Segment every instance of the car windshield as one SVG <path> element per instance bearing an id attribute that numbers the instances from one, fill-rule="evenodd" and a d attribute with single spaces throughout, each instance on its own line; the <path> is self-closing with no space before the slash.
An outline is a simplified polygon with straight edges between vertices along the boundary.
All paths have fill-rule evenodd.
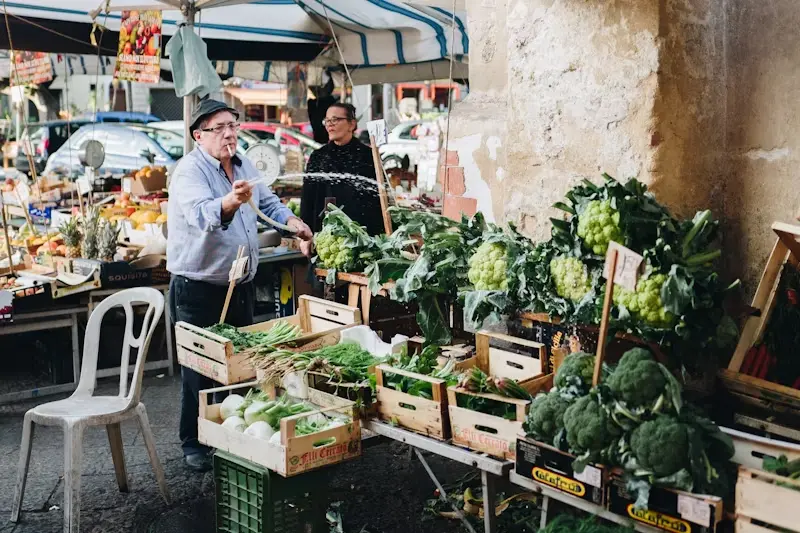
<path id="1" fill-rule="evenodd" d="M 175 159 L 179 159 L 183 156 L 184 148 L 184 141 L 183 136 L 175 132 L 163 129 L 140 128 L 140 131 L 143 131 L 146 135 L 160 146 Z"/>

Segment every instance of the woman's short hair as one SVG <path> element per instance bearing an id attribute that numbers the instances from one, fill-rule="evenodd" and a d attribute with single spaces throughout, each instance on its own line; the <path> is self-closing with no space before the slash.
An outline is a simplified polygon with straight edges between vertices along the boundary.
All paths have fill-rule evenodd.
<path id="1" fill-rule="evenodd" d="M 356 108 L 352 104 L 340 102 L 337 102 L 330 105 L 329 108 L 339 108 L 345 111 L 347 120 L 352 121 L 357 121 L 356 112 Z M 354 133 L 357 128 L 357 124 L 353 129 Z"/>

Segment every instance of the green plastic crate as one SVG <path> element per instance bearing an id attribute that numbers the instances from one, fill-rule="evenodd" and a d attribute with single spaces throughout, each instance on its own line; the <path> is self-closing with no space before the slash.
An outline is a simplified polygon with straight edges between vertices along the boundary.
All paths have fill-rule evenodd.
<path id="1" fill-rule="evenodd" d="M 327 531 L 325 515 L 327 479 L 326 469 L 316 470 L 288 478 L 283 477 L 265 468 L 225 452 L 217 451 L 214 455 L 214 470 L 216 498 L 216 521 L 218 533 L 310 533 Z"/>

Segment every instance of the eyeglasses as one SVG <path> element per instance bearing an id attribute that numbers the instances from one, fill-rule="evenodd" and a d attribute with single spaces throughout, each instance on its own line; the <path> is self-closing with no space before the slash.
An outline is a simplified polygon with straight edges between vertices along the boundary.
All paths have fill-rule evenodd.
<path id="1" fill-rule="evenodd" d="M 213 133 L 218 135 L 223 134 L 225 130 L 230 128 L 234 132 L 238 132 L 241 126 L 238 122 L 231 122 L 233 123 L 220 124 L 211 128 L 197 128 L 203 132 Z"/>
<path id="2" fill-rule="evenodd" d="M 327 118 L 322 121 L 323 126 L 333 125 L 334 126 L 340 123 L 338 122 L 351 120 L 350 118 L 346 117 L 330 117 L 332 118 Z"/>

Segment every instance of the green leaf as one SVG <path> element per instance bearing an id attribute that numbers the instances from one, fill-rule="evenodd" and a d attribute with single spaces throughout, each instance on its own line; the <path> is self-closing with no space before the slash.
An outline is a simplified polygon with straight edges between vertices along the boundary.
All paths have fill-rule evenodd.
<path id="1" fill-rule="evenodd" d="M 553 206 L 553 207 L 574 215 L 576 214 L 576 211 L 570 206 L 562 202 L 556 202 Z"/>
<path id="2" fill-rule="evenodd" d="M 677 265 L 673 265 L 667 278 L 661 289 L 661 296 L 662 302 L 666 310 L 676 315 L 680 316 L 692 301 L 693 297 L 692 285 L 685 276 L 679 269 Z"/>
<path id="3" fill-rule="evenodd" d="M 444 310 L 445 308 L 436 296 L 426 293 L 418 299 L 418 307 L 417 320 L 424 337 L 426 345 L 434 344 L 440 346 L 449 344 L 452 340 L 452 336 Z"/>

